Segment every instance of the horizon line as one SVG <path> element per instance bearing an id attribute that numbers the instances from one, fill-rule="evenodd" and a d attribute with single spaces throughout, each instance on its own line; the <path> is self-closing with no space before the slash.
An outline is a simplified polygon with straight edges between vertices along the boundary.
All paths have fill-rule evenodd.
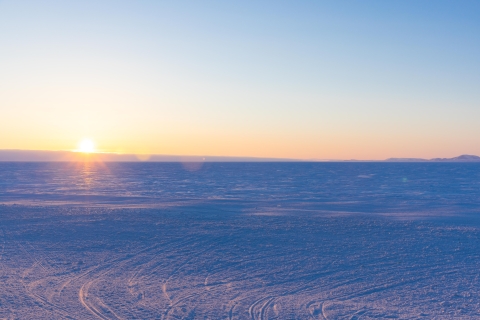
<path id="1" fill-rule="evenodd" d="M 354 159 L 327 159 L 309 158 L 305 159 L 273 157 L 239 156 L 185 155 L 163 154 L 144 154 L 109 152 L 98 151 L 92 152 L 84 152 L 77 150 L 43 150 L 21 149 L 0 149 L 0 162 L 83 162 L 87 161 L 94 162 L 191 162 L 436 162 L 434 161 L 443 162 L 457 162 L 461 161 L 466 162 L 480 162 L 480 156 L 464 154 L 456 157 L 448 158 L 432 158 L 402 157 L 392 157 L 384 159 L 368 159 L 364 160 Z"/>

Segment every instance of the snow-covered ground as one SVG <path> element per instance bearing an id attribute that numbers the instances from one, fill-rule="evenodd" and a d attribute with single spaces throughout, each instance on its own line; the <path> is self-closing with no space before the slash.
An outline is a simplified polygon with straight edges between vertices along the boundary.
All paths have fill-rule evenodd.
<path id="1" fill-rule="evenodd" d="M 0 164 L 0 238 L 0 318 L 15 319 L 381 319 L 476 319 L 480 317 L 480 164 L 348 164 L 208 164 L 192 167 L 175 164 L 117 164 L 89 167 L 53 164 Z"/>

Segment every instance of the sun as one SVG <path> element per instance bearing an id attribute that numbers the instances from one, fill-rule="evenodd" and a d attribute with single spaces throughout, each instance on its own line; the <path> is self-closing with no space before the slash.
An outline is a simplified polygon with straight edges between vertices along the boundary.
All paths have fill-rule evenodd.
<path id="1" fill-rule="evenodd" d="M 78 148 L 78 152 L 87 153 L 91 153 L 95 152 L 95 146 L 92 140 L 88 139 L 84 139 L 79 143 Z"/>

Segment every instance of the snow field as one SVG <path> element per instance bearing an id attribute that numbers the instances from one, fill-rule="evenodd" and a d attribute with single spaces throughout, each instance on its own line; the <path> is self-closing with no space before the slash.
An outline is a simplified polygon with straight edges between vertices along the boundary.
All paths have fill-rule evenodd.
<path id="1" fill-rule="evenodd" d="M 0 318 L 13 319 L 385 319 L 475 319 L 480 317 L 479 277 L 480 255 L 480 226 L 475 219 L 398 219 L 377 215 L 352 215 L 296 214 L 291 210 L 280 215 L 256 215 L 234 203 L 213 200 L 201 203 L 183 204 L 163 209 L 123 209 L 56 206 L 39 207 L 0 205 Z"/>

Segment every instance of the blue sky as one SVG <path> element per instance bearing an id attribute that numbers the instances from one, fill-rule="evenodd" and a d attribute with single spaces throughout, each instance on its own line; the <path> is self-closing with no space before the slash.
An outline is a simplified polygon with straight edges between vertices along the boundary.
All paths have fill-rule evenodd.
<path id="1" fill-rule="evenodd" d="M 463 153 L 480 153 L 480 89 L 480 3 L 472 1 L 322 1 L 249 1 L 237 2 L 205 1 L 78 1 L 0 1 L 0 110 L 4 122 L 0 129 L 0 148 L 65 150 L 74 148 L 77 142 L 86 137 L 95 141 L 99 150 L 117 152 L 309 158 L 374 159 L 389 157 L 422 157 L 453 156 Z"/>

